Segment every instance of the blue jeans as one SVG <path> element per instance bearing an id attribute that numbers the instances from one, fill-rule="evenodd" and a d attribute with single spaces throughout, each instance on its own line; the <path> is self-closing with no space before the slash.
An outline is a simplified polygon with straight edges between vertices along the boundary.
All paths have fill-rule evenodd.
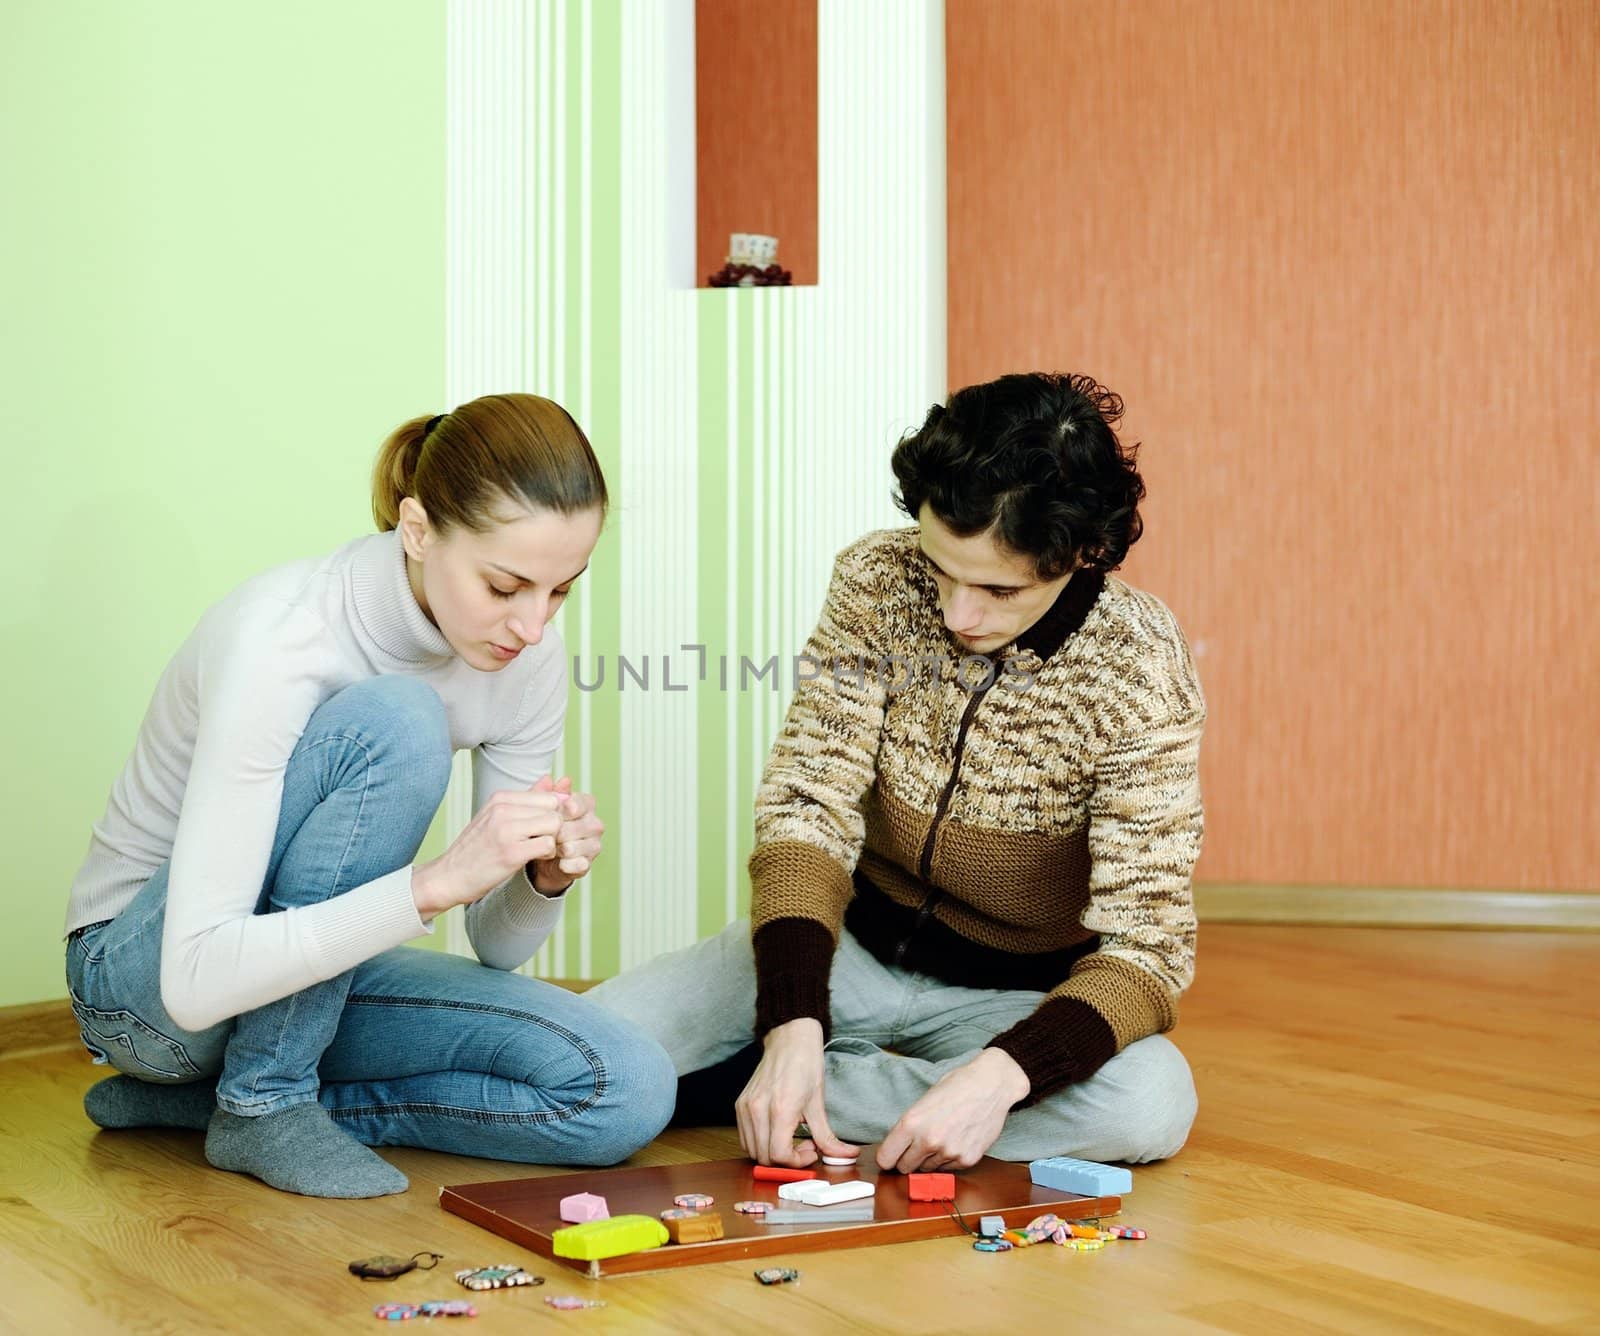
<path id="1" fill-rule="evenodd" d="M 163 864 L 117 918 L 74 935 L 67 946 L 67 980 L 85 1044 L 97 1059 L 138 1080 L 178 1084 L 218 1076 L 218 1107 L 248 1117 L 319 1099 L 340 1126 L 368 1145 L 405 1145 L 532 1164 L 610 1164 L 625 1158 L 658 1135 L 673 1111 L 677 1077 L 664 1049 L 639 1028 L 576 994 L 542 981 L 485 967 L 473 960 L 408 947 L 388 950 L 341 975 L 199 1032 L 184 1031 L 170 1019 L 160 999 L 160 955 L 169 866 Z M 313 713 L 287 767 L 278 828 L 257 913 L 279 912 L 325 900 L 412 862 L 440 802 L 449 776 L 451 745 L 442 702 L 428 685 L 406 677 L 379 677 L 349 686 Z"/>

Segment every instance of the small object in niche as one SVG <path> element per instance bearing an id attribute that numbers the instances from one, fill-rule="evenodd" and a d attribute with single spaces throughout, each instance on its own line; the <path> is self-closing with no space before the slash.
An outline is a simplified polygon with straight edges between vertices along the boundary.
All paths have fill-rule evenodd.
<path id="1" fill-rule="evenodd" d="M 729 250 L 724 267 L 708 277 L 709 287 L 790 286 L 793 274 L 777 265 L 778 238 L 759 234 L 735 233 L 730 236 Z"/>
<path id="2" fill-rule="evenodd" d="M 775 262 L 778 248 L 778 237 L 763 234 L 730 233 L 727 262 L 762 267 Z"/>
<path id="3" fill-rule="evenodd" d="M 737 265 L 730 263 L 707 277 L 708 286 L 715 288 L 746 287 L 789 286 L 793 283 L 792 273 L 774 263 L 761 269 L 748 265 Z"/>

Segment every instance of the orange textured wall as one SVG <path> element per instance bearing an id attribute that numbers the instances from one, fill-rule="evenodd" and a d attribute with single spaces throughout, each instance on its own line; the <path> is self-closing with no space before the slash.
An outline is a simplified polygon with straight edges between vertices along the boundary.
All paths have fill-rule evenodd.
<path id="1" fill-rule="evenodd" d="M 1211 710 L 1203 761 L 1209 827 L 1200 876 L 1210 881 L 1590 890 L 1600 885 L 1600 179 L 1600 7 L 1576 2 L 1302 4 L 1296 1 L 947 0 L 949 363 L 953 386 L 1028 367 L 1090 372 L 1126 397 L 1128 438 L 1144 442 L 1148 528 L 1125 573 L 1174 607 L 1196 651 Z"/>
<path id="2" fill-rule="evenodd" d="M 817 91 L 818 85 L 817 0 L 696 0 L 697 281 L 701 284 L 724 264 L 731 232 L 751 232 L 779 238 L 778 263 L 791 272 L 796 285 L 817 283 Z"/>

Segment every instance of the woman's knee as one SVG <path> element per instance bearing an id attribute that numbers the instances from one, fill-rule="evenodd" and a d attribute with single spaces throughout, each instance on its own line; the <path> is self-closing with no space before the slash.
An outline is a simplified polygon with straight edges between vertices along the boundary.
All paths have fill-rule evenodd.
<path id="1" fill-rule="evenodd" d="M 441 798 L 450 778 L 453 749 L 446 710 L 440 697 L 428 684 L 416 678 L 399 675 L 382 675 L 352 684 L 325 701 L 314 714 L 305 734 L 338 731 L 350 734 L 418 787 Z"/>
<path id="2" fill-rule="evenodd" d="M 576 1137 L 573 1162 L 607 1165 L 621 1162 L 652 1141 L 666 1127 L 675 1106 L 677 1078 L 673 1065 L 663 1046 L 637 1027 L 608 1018 L 606 1023 L 591 1028 L 574 1047 L 575 1069 L 563 1093 Z"/>
<path id="3" fill-rule="evenodd" d="M 678 1078 L 671 1059 L 661 1044 L 642 1032 L 635 1033 L 628 1044 L 614 1048 L 608 1063 L 612 1085 L 612 1097 L 607 1103 L 608 1115 L 603 1135 L 605 1156 L 600 1163 L 618 1163 L 651 1142 L 665 1129 L 675 1108 Z"/>
<path id="4" fill-rule="evenodd" d="M 582 1143 L 581 1163 L 608 1164 L 624 1160 L 664 1130 L 675 1106 L 677 1077 L 671 1058 L 659 1042 L 639 1026 L 582 998 L 569 998 L 561 1009 L 540 1007 L 550 1031 L 531 1048 L 524 1080 L 542 1093 L 541 1104 L 562 1110 L 562 1119 Z M 565 1041 L 553 1046 L 549 1041 L 558 1032 Z"/>

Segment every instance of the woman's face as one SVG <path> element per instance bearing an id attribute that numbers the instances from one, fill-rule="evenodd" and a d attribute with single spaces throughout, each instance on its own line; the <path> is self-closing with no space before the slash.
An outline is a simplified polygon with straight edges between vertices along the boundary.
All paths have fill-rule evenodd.
<path id="1" fill-rule="evenodd" d="M 539 644 L 547 624 L 587 564 L 600 533 L 602 514 L 598 508 L 570 515 L 503 504 L 490 528 L 481 534 L 458 528 L 440 535 L 414 497 L 401 502 L 400 529 L 411 586 L 420 608 L 461 658 L 472 667 L 491 672 L 505 668 L 526 646 Z"/>

